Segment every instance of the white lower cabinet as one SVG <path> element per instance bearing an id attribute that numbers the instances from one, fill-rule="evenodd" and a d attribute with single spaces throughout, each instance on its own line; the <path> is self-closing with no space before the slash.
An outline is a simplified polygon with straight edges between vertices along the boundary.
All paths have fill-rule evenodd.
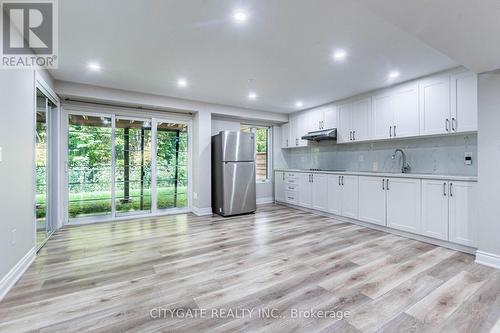
<path id="1" fill-rule="evenodd" d="M 359 176 L 359 219 L 363 221 L 385 226 L 386 224 L 386 203 L 385 178 L 377 177 L 371 177 Z"/>
<path id="2" fill-rule="evenodd" d="M 285 172 L 275 172 L 274 178 L 275 182 L 275 201 L 277 201 L 284 202 L 285 200 Z"/>
<path id="3" fill-rule="evenodd" d="M 327 209 L 330 213 L 351 218 L 358 218 L 358 176 L 338 175 L 328 175 L 328 182 L 327 180 L 328 188 L 328 200 Z"/>
<path id="4" fill-rule="evenodd" d="M 328 183 L 326 174 L 320 174 L 314 173 L 316 174 L 311 174 L 312 186 L 312 208 L 321 211 L 327 211 L 328 199 Z"/>
<path id="5" fill-rule="evenodd" d="M 275 189 L 276 201 L 287 203 L 330 213 L 396 229 L 468 246 L 476 246 L 475 224 L 477 219 L 475 191 L 477 183 L 464 181 L 430 180 L 368 176 L 344 175 L 298 172 L 275 172 Z"/>
<path id="6" fill-rule="evenodd" d="M 443 240 L 448 240 L 448 222 L 449 218 L 448 197 L 448 182 L 439 180 L 422 180 L 422 234 L 431 237 Z"/>
<path id="7" fill-rule="evenodd" d="M 298 194 L 298 205 L 308 208 L 311 208 L 312 204 L 312 189 L 311 174 L 309 173 L 297 173 L 298 185 L 299 189 Z"/>
<path id="8" fill-rule="evenodd" d="M 387 217 L 387 226 L 393 228 L 414 233 L 421 233 L 421 180 L 417 179 L 403 178 L 387 178 L 385 187 L 386 193 Z"/>
<path id="9" fill-rule="evenodd" d="M 423 227 L 422 234 L 427 236 L 444 240 L 468 246 L 476 246 L 474 222 L 478 219 L 476 219 L 475 183 L 469 182 L 441 181 L 437 180 L 422 180 L 422 223 Z"/>
<path id="10" fill-rule="evenodd" d="M 477 246 L 476 242 L 475 223 L 477 222 L 476 195 L 475 197 L 476 184 L 469 182 L 457 182 L 453 181 L 449 183 L 449 241 L 468 246 Z"/>
<path id="11" fill-rule="evenodd" d="M 420 179 L 398 178 L 366 177 L 359 177 L 359 219 L 368 222 L 410 232 L 417 233 L 420 231 L 420 218 L 421 214 L 420 207 Z"/>

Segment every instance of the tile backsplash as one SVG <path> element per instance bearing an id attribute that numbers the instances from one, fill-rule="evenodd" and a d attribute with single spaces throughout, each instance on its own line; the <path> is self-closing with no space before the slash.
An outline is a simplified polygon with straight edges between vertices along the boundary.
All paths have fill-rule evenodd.
<path id="1" fill-rule="evenodd" d="M 331 141 L 326 141 L 318 143 L 310 142 L 308 147 L 287 149 L 282 149 L 284 165 L 281 167 L 302 169 L 317 168 L 356 171 L 369 171 L 398 172 L 401 167 L 401 156 L 399 152 L 393 161 L 392 156 L 395 149 L 400 148 L 404 150 L 407 156 L 407 161 L 411 167 L 411 172 L 418 173 L 477 176 L 477 134 L 469 134 L 467 135 L 453 135 L 436 137 L 405 139 L 367 143 L 345 144 L 339 145 Z M 464 162 L 464 156 L 466 152 L 472 154 L 472 164 L 467 166 Z"/>

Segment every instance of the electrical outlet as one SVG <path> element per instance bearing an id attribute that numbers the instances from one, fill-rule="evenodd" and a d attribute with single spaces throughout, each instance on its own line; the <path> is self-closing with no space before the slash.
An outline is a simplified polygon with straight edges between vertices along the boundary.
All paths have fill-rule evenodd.
<path id="1" fill-rule="evenodd" d="M 16 235 L 17 229 L 12 229 L 11 234 L 11 245 L 15 245 L 16 243 Z"/>

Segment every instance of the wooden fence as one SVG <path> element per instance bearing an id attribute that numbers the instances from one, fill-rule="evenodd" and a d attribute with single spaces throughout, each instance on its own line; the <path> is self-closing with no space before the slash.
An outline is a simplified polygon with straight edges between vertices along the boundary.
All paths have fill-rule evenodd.
<path id="1" fill-rule="evenodd" d="M 259 180 L 264 180 L 268 178 L 267 173 L 268 172 L 267 167 L 267 153 L 257 153 L 256 156 L 256 178 L 259 182 Z"/>

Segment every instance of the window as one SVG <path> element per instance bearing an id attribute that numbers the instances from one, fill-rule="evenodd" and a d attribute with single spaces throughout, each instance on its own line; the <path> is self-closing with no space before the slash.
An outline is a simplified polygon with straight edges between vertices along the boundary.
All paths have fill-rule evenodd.
<path id="1" fill-rule="evenodd" d="M 267 181 L 269 179 L 270 171 L 269 172 L 270 164 L 270 127 L 261 126 L 247 125 L 241 124 L 241 131 L 251 133 L 255 133 L 256 153 L 256 181 L 259 182 Z"/>

